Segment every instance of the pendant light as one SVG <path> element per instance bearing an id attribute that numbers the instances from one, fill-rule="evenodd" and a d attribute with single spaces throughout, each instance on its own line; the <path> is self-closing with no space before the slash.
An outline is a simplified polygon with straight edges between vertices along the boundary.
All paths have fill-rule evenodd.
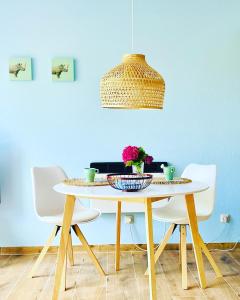
<path id="1" fill-rule="evenodd" d="M 112 69 L 103 76 L 100 82 L 100 96 L 103 108 L 133 109 L 162 109 L 163 105 L 165 88 L 165 83 L 161 75 L 151 67 L 147 63 L 143 54 L 128 54 L 124 55 L 122 63 Z M 132 34 L 132 51 L 133 49 L 133 0 L 132 1 L 132 24 L 131 28 Z"/>

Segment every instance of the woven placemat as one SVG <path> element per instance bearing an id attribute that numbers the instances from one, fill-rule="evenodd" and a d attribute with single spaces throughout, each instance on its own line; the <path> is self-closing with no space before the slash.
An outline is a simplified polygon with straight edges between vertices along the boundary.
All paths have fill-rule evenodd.
<path id="1" fill-rule="evenodd" d="M 65 184 L 75 186 L 105 186 L 109 185 L 108 181 L 104 180 L 99 180 L 92 182 L 87 182 L 83 179 L 79 178 L 75 178 L 71 179 L 66 179 L 62 182 Z"/>
<path id="2" fill-rule="evenodd" d="M 169 181 L 168 181 L 163 177 L 155 177 L 154 179 L 153 177 L 152 184 L 184 184 L 192 182 L 192 180 L 185 178 L 174 178 L 173 180 Z"/>

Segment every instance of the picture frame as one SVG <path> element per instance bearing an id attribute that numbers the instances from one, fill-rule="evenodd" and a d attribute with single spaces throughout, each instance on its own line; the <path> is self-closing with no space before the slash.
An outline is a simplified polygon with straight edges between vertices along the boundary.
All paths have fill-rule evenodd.
<path id="1" fill-rule="evenodd" d="M 73 58 L 61 57 L 63 58 L 53 58 L 52 61 L 52 69 L 51 67 L 52 79 L 54 81 L 74 81 L 75 79 L 75 63 Z"/>
<path id="2" fill-rule="evenodd" d="M 29 57 L 17 57 L 15 58 L 10 58 L 9 61 L 9 79 L 13 81 L 31 81 L 32 79 L 32 59 Z"/>

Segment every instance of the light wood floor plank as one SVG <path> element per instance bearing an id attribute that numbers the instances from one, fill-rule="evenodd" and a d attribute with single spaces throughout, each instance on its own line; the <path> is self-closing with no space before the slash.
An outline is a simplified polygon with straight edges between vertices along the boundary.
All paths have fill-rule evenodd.
<path id="1" fill-rule="evenodd" d="M 148 276 L 144 275 L 145 272 L 147 267 L 147 256 L 145 252 L 137 251 L 139 252 L 132 252 L 132 258 L 134 266 L 134 270 L 136 275 L 136 281 L 137 287 L 139 294 L 139 300 L 141 300 L 148 299 L 149 295 L 148 282 Z M 157 265 L 156 268 L 157 270 Z"/>
<path id="2" fill-rule="evenodd" d="M 41 289 L 41 291 L 38 297 L 37 296 L 37 300 L 51 300 L 52 298 L 53 289 L 54 285 L 54 278 L 56 267 L 57 254 L 48 254 L 46 255 L 50 257 L 49 259 L 53 261 L 52 262 L 50 265 L 46 265 L 48 266 L 48 270 L 46 278 L 44 283 Z M 46 264 L 46 260 L 45 263 L 42 264 Z"/>
<path id="3" fill-rule="evenodd" d="M 120 252 L 121 268 L 116 274 L 115 269 L 115 252 L 108 252 L 108 267 L 107 271 L 108 275 L 107 284 L 107 300 L 113 300 L 111 299 L 118 300 L 128 299 L 135 300 L 139 300 L 139 292 L 137 286 L 137 281 L 135 276 L 133 263 L 132 256 L 131 252 Z"/>
<path id="4" fill-rule="evenodd" d="M 238 249 L 235 250 L 227 253 L 231 256 L 229 257 L 232 257 L 233 258 L 237 266 L 237 267 L 239 271 L 240 263 L 240 250 Z M 239 283 L 237 291 L 240 296 L 240 285 Z"/>
<path id="5" fill-rule="evenodd" d="M 202 297 L 204 296 L 202 290 L 200 289 L 198 284 L 190 273 L 188 271 L 188 290 L 186 290 L 182 289 L 182 281 L 181 266 L 179 266 L 179 252 L 177 251 L 171 251 L 168 250 L 164 251 L 159 261 L 162 267 L 164 273 L 166 277 L 168 286 L 171 291 L 171 295 L 177 297 Z M 187 254 L 188 256 L 188 252 L 187 250 Z"/>
<path id="6" fill-rule="evenodd" d="M 12 256 L 6 255 L 0 255 L 0 267 L 4 266 L 10 258 Z"/>
<path id="7" fill-rule="evenodd" d="M 76 252 L 75 255 L 75 262 L 74 266 L 67 269 L 67 290 L 61 294 L 62 299 L 66 300 L 71 299 L 88 300 L 86 299 L 95 300 L 106 300 L 106 286 L 107 276 L 101 276 L 98 271 L 93 264 L 91 260 L 86 252 Z M 97 258 L 104 269 L 107 270 L 107 253 L 95 252 Z"/>
<path id="8" fill-rule="evenodd" d="M 229 252 L 230 253 L 222 252 L 217 252 L 213 251 L 215 252 L 211 252 L 217 264 L 221 266 L 221 270 L 224 277 L 223 278 L 228 285 L 234 290 L 236 295 L 240 298 L 240 251 L 239 253 L 239 257 L 236 251 L 236 255 L 233 251 L 233 253 Z"/>
<path id="9" fill-rule="evenodd" d="M 236 250 L 227 252 L 230 256 L 234 258 L 237 264 L 240 265 L 240 250 L 238 249 Z"/>
<path id="10" fill-rule="evenodd" d="M 175 300 L 206 300 L 206 299 L 203 295 L 203 297 L 196 296 L 184 297 L 179 296 L 181 297 L 177 296 L 175 296 L 170 299 Z"/>
<path id="11" fill-rule="evenodd" d="M 216 278 L 215 272 L 213 270 L 206 258 L 205 256 L 204 258 L 204 262 L 207 281 L 207 287 L 203 292 L 209 299 L 214 300 L 224 299 L 225 300 L 233 300 L 240 299 L 236 294 L 234 290 L 228 285 L 224 278 L 225 277 L 220 278 Z M 189 262 L 188 266 L 195 279 L 197 279 L 197 271 L 196 266 L 194 262 L 194 257 L 192 252 L 191 250 L 188 257 L 189 261 Z M 219 267 L 223 272 L 223 267 L 224 267 L 223 263 L 222 263 L 216 259 L 216 253 L 215 255 L 212 251 L 213 256 L 217 263 L 220 263 Z M 239 283 L 240 285 L 240 281 L 239 279 Z M 221 253 L 218 254 L 221 255 Z M 223 274 L 224 276 L 224 271 Z"/>
<path id="12" fill-rule="evenodd" d="M 74 266 L 67 268 L 66 287 L 66 291 L 60 293 L 60 299 L 63 300 L 106 300 L 106 277 L 100 276 L 95 267 L 92 263 L 86 252 L 75 252 L 74 259 Z M 53 273 L 50 278 L 47 286 L 41 296 L 40 300 L 50 300 L 54 282 L 54 278 Z M 107 253 L 101 252 L 97 253 L 96 251 L 96 255 L 103 268 L 107 269 Z M 56 261 L 56 255 L 55 258 Z"/>
<path id="13" fill-rule="evenodd" d="M 67 290 L 60 293 L 60 300 L 129 300 L 149 300 L 148 278 L 144 274 L 147 264 L 147 258 L 145 252 L 138 251 L 121 253 L 121 270 L 115 274 L 115 252 L 96 252 L 96 255 L 101 264 L 108 274 L 105 278 L 99 274 L 88 256 L 86 252 L 75 252 L 75 266 L 67 268 Z M 240 299 L 240 251 L 228 252 L 212 252 L 213 257 L 225 277 L 215 280 L 215 274 L 213 270 L 204 256 L 204 264 L 208 284 L 208 288 L 204 290 L 199 289 L 198 278 L 194 255 L 192 251 L 188 251 L 188 276 L 189 290 L 183 290 L 181 286 L 181 270 L 178 263 L 178 251 L 173 251 L 165 250 L 161 256 L 159 261 L 156 265 L 157 289 L 157 299 L 162 300 L 233 300 Z M 32 279 L 28 278 L 27 275 L 37 256 L 30 255 L 18 256 L 0 256 L 0 300 L 50 300 L 52 295 L 56 260 L 56 254 L 47 254 L 42 263 L 39 267 L 37 277 Z"/>
<path id="14" fill-rule="evenodd" d="M 46 282 L 51 274 L 51 270 L 54 265 L 56 261 L 56 256 L 54 255 L 45 255 L 44 259 L 40 265 L 39 265 L 36 273 L 34 278 L 29 277 L 27 272 L 26 275 L 28 276 L 23 275 L 15 287 L 11 292 L 8 297 L 8 300 L 37 299 L 41 293 L 44 288 Z M 29 264 L 29 268 L 28 269 L 30 270 L 36 261 L 37 257 L 37 255 L 34 260 Z"/>
<path id="15" fill-rule="evenodd" d="M 29 255 L 31 256 L 11 256 L 11 257 L 6 263 L 1 266 L 0 275 L 0 299 L 8 299 L 9 296 L 23 276 L 26 276 L 26 273 L 29 269 L 33 261 L 34 255 Z"/>
<path id="16" fill-rule="evenodd" d="M 140 300 L 144 300 L 149 298 L 148 277 L 144 274 L 147 266 L 147 256 L 145 252 L 137 251 L 132 253 L 135 271 L 136 273 L 137 284 L 139 292 L 139 298 Z M 171 300 L 171 293 L 168 288 L 167 282 L 165 275 L 162 270 L 160 264 L 157 262 L 155 266 L 156 273 L 157 295 L 158 299 L 165 300 Z"/>

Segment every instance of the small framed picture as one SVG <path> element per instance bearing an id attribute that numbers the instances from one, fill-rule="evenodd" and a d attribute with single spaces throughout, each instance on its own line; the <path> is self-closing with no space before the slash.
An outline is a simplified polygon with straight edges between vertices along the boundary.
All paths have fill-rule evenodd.
<path id="1" fill-rule="evenodd" d="M 56 58 L 52 59 L 52 80 L 55 81 L 73 81 L 75 80 L 74 59 L 72 58 Z"/>
<path id="2" fill-rule="evenodd" d="M 32 59 L 28 57 L 20 57 L 16 58 L 11 58 L 9 61 L 9 76 L 10 80 L 19 81 L 28 81 L 32 80 Z"/>

